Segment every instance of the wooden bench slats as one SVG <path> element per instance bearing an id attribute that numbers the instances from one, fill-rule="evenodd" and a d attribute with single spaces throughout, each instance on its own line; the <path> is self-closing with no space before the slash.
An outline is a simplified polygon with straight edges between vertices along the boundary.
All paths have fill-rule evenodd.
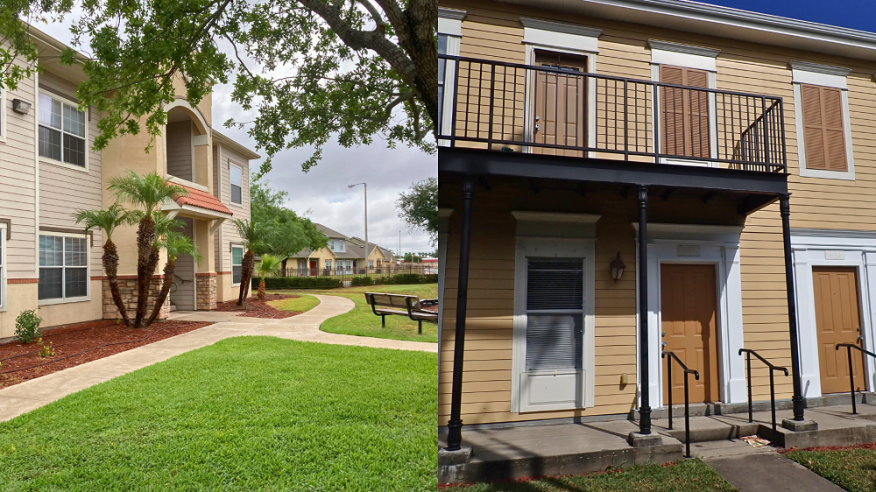
<path id="1" fill-rule="evenodd" d="M 419 331 L 422 334 L 422 321 L 433 322 L 437 323 L 438 319 L 438 314 L 434 312 L 421 310 L 419 296 L 413 296 L 397 294 L 377 293 L 370 293 L 365 293 L 366 300 L 371 307 L 374 314 L 382 317 L 383 325 L 385 328 L 385 315 L 398 315 L 407 316 L 412 320 L 420 322 Z M 430 305 L 437 304 L 436 300 L 424 300 L 424 302 L 428 301 Z M 403 308 L 403 311 L 391 308 Z"/>

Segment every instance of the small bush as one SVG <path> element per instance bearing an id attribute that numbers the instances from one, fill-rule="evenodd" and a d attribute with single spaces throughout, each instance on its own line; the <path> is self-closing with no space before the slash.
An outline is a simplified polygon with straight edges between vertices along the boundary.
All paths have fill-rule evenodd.
<path id="1" fill-rule="evenodd" d="M 329 289 L 342 287 L 341 279 L 328 277 L 271 277 L 265 279 L 266 289 L 270 290 L 291 289 Z M 255 291 L 258 287 L 258 279 L 253 279 L 253 288 Z"/>
<path id="2" fill-rule="evenodd" d="M 38 354 L 42 358 L 55 357 L 55 352 L 53 348 L 53 342 L 49 341 L 47 345 L 44 345 L 41 336 L 38 340 L 38 344 L 42 346 Z"/>
<path id="3" fill-rule="evenodd" d="M 19 341 L 25 344 L 28 344 L 41 337 L 41 333 L 39 327 L 41 323 L 41 319 L 34 310 L 25 310 L 16 319 L 16 328 L 14 336 Z"/>
<path id="4" fill-rule="evenodd" d="M 351 286 L 355 287 L 356 286 L 368 286 L 375 285 L 375 280 L 368 276 L 363 277 L 353 277 L 351 281 Z"/>

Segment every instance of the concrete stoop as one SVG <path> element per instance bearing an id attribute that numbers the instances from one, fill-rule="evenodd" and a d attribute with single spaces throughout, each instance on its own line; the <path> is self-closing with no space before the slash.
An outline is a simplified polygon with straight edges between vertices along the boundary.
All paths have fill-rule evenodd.
<path id="1" fill-rule="evenodd" d="M 627 420 L 551 424 L 462 431 L 465 444 L 473 449 L 470 457 L 463 461 L 442 463 L 439 470 L 439 483 L 459 483 L 506 480 L 533 477 L 580 474 L 647 463 L 665 463 L 680 460 L 683 455 L 685 434 L 683 410 L 673 409 L 673 429 L 669 430 L 665 412 L 654 412 L 651 439 L 627 439 L 638 431 L 638 422 Z M 690 439 L 692 444 L 733 443 L 744 453 L 742 437 L 756 435 L 769 440 L 778 448 L 829 446 L 846 446 L 876 442 L 876 405 L 868 405 L 876 400 L 873 394 L 859 395 L 858 415 L 851 415 L 850 395 L 831 396 L 811 403 L 805 417 L 818 425 L 815 429 L 798 426 L 798 432 L 782 427 L 782 421 L 793 417 L 790 409 L 776 410 L 777 429 L 773 433 L 769 405 L 756 405 L 752 423 L 748 421 L 747 404 L 741 413 L 709 415 L 717 406 L 700 406 L 703 415 L 692 415 L 690 419 Z M 729 407 L 725 405 L 718 411 L 726 411 Z"/>

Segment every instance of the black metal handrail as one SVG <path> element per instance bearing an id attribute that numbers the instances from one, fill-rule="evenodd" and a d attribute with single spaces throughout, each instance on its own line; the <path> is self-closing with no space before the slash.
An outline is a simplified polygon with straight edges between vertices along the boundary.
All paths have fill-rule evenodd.
<path id="1" fill-rule="evenodd" d="M 529 152 L 536 150 L 583 157 L 598 154 L 619 156 L 624 160 L 663 162 L 672 159 L 726 165 L 733 169 L 787 173 L 787 158 L 782 97 L 688 86 L 604 75 L 568 69 L 527 65 L 439 54 L 445 86 L 442 108 L 452 109 L 448 125 L 440 125 L 439 141 L 455 147 L 461 142 L 485 144 L 488 149 Z"/>
<path id="2" fill-rule="evenodd" d="M 852 414 L 857 414 L 855 394 L 854 371 L 851 350 L 853 348 L 858 350 L 864 354 L 876 358 L 876 354 L 872 353 L 853 343 L 841 343 L 835 345 L 835 350 L 839 350 L 842 347 L 847 348 L 849 367 L 849 372 L 851 387 L 852 410 Z"/>
<path id="3" fill-rule="evenodd" d="M 754 350 L 743 348 L 739 350 L 738 355 L 746 354 L 747 364 L 748 407 L 749 419 L 749 423 L 753 423 L 753 404 L 752 387 L 751 364 L 751 356 L 753 355 L 762 362 L 769 368 L 771 408 L 772 426 L 772 430 L 775 435 L 777 425 L 776 420 L 775 390 L 774 379 L 774 371 L 783 371 L 785 376 L 789 375 L 788 368 L 776 366 L 755 352 Z"/>
<path id="4" fill-rule="evenodd" d="M 669 383 L 668 402 L 669 431 L 673 429 L 672 420 L 672 364 L 671 359 L 673 359 L 680 365 L 684 372 L 685 418 L 685 428 L 686 458 L 691 458 L 690 449 L 689 407 L 688 374 L 694 374 L 696 380 L 700 380 L 698 371 L 690 369 L 671 351 L 663 351 L 660 358 L 665 358 L 667 354 L 671 357 L 667 362 L 667 375 Z"/>

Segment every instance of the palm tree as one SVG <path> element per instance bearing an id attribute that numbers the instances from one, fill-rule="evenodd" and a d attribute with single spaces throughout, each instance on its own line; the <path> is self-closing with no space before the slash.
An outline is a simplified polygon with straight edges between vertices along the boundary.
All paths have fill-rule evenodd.
<path id="1" fill-rule="evenodd" d="M 265 277 L 267 277 L 275 274 L 281 263 L 281 261 L 278 257 L 267 254 L 262 254 L 261 261 L 256 268 L 256 272 L 259 276 L 259 284 L 257 298 L 262 301 L 265 297 Z"/>
<path id="2" fill-rule="evenodd" d="M 144 175 L 139 175 L 132 171 L 125 175 L 110 178 L 108 190 L 113 191 L 118 200 L 126 201 L 139 208 L 132 216 L 139 222 L 137 236 L 138 257 L 137 262 L 137 305 L 134 323 L 134 327 L 143 327 L 142 322 L 146 315 L 148 292 L 157 263 L 157 255 L 153 255 L 156 232 L 155 212 L 159 211 L 163 201 L 188 194 L 186 189 L 170 182 L 155 172 Z"/>
<path id="3" fill-rule="evenodd" d="M 254 257 L 256 250 L 264 249 L 266 246 L 263 241 L 266 232 L 260 223 L 247 220 L 234 219 L 233 222 L 243 243 L 244 248 L 246 251 L 243 258 L 241 268 L 242 272 L 241 279 L 238 303 L 237 305 L 242 307 L 246 305 L 247 296 L 251 282 L 254 265 Z"/>
<path id="4" fill-rule="evenodd" d="M 190 238 L 178 232 L 170 230 L 157 243 L 158 248 L 166 250 L 167 254 L 167 262 L 164 268 L 164 277 L 161 290 L 150 315 L 146 321 L 144 326 L 149 326 L 153 322 L 160 312 L 163 305 L 169 294 L 173 281 L 176 259 L 182 254 L 187 254 L 193 257 L 196 262 L 200 263 L 201 257 L 197 252 Z M 178 223 L 179 221 L 168 219 Z"/>
<path id="5" fill-rule="evenodd" d="M 106 210 L 82 210 L 75 214 L 76 224 L 84 223 L 86 232 L 94 228 L 101 230 L 105 236 L 105 243 L 103 247 L 102 263 L 107 276 L 113 301 L 118 309 L 120 315 L 126 326 L 131 327 L 131 321 L 127 313 L 126 306 L 119 289 L 117 273 L 118 271 L 119 257 L 116 245 L 112 242 L 112 234 L 117 227 L 132 223 L 131 217 L 128 211 L 117 203 L 112 205 Z"/>

